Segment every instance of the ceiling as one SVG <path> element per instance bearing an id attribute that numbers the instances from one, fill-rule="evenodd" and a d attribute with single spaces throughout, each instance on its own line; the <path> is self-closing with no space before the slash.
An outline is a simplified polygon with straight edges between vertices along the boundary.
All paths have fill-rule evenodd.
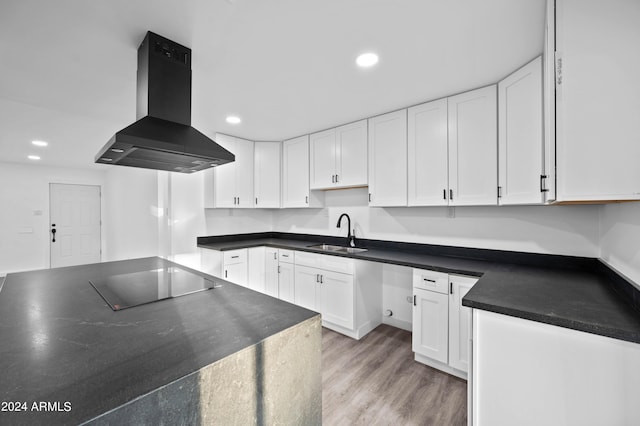
<path id="1" fill-rule="evenodd" d="M 148 29 L 193 49 L 192 125 L 211 137 L 218 131 L 253 140 L 282 140 L 493 83 L 542 53 L 545 0 L 200 0 L 1 0 L 0 13 L 0 162 L 35 163 L 25 157 L 29 154 L 41 155 L 41 165 L 102 169 L 113 166 L 93 165 L 93 157 L 114 133 L 135 120 L 137 49 Z M 378 53 L 381 62 L 371 69 L 359 69 L 354 62 L 357 55 L 368 50 Z M 226 115 L 237 114 L 244 120 L 238 126 L 225 123 Z M 30 144 L 35 138 L 50 142 L 47 148 L 37 148 Z"/>

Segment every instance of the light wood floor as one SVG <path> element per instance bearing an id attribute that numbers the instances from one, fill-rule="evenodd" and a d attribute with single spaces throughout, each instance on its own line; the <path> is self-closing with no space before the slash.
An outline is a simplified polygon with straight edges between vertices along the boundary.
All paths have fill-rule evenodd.
<path id="1" fill-rule="evenodd" d="M 411 333 L 391 326 L 381 325 L 358 342 L 335 332 L 323 328 L 322 354 L 323 376 L 322 380 L 323 394 L 323 426 L 344 425 L 467 425 L 467 382 L 414 361 L 411 349 Z"/>

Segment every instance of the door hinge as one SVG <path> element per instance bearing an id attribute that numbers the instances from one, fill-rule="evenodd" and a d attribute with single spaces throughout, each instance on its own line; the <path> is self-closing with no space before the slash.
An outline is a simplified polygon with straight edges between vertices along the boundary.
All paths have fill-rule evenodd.
<path id="1" fill-rule="evenodd" d="M 549 177 L 546 175 L 540 175 L 540 192 L 548 192 L 549 190 L 550 189 L 546 188 L 546 179 Z"/>
<path id="2" fill-rule="evenodd" d="M 502 188 L 503 187 L 499 186 L 497 188 L 497 197 L 500 198 L 502 197 Z"/>
<path id="3" fill-rule="evenodd" d="M 278 273 L 281 273 L 281 267 L 279 264 L 277 269 Z"/>

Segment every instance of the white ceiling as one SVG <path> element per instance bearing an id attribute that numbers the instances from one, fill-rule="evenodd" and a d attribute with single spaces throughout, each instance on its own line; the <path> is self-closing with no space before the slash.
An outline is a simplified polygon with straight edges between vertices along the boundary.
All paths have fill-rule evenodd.
<path id="1" fill-rule="evenodd" d="M 109 167 L 92 164 L 94 155 L 116 131 L 135 121 L 136 50 L 148 29 L 193 49 L 193 125 L 208 136 L 221 132 L 256 140 L 281 140 L 493 83 L 542 52 L 545 0 L 130 0 L 1 0 L 0 5 L 0 162 L 28 163 L 27 154 L 41 155 L 40 164 L 98 169 Z M 358 69 L 354 57 L 365 51 L 377 51 L 381 60 L 373 69 Z M 244 121 L 235 127 L 224 122 L 227 114 L 238 114 Z M 51 142 L 48 148 L 36 148 L 29 143 L 35 138 Z"/>

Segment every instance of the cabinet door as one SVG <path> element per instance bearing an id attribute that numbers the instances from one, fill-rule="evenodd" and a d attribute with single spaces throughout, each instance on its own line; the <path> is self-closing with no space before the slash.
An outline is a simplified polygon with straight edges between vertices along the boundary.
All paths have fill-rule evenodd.
<path id="1" fill-rule="evenodd" d="M 498 83 L 498 106 L 499 204 L 503 205 L 516 204 L 540 204 L 545 201 L 541 188 L 541 177 L 544 173 L 544 152 L 542 102 L 542 58 L 540 56 Z"/>
<path id="2" fill-rule="evenodd" d="M 327 271 L 320 271 L 320 297 L 322 320 L 352 330 L 354 326 L 354 277 L 351 275 Z"/>
<path id="3" fill-rule="evenodd" d="M 336 134 L 336 168 L 335 187 L 345 187 L 366 186 L 368 182 L 367 172 L 368 168 L 367 147 L 367 119 L 339 127 L 335 130 Z"/>
<path id="4" fill-rule="evenodd" d="M 543 50 L 543 84 L 544 88 L 543 97 L 544 125 L 544 174 L 546 175 L 545 184 L 545 202 L 553 202 L 556 198 L 556 146 L 555 103 L 555 1 L 548 0 L 546 6 L 545 26 Z"/>
<path id="5" fill-rule="evenodd" d="M 281 142 L 256 142 L 254 145 L 254 199 L 255 207 L 264 208 L 280 208 L 280 191 L 281 183 L 280 179 L 281 173 Z"/>
<path id="6" fill-rule="evenodd" d="M 254 206 L 253 193 L 253 189 L 254 179 L 253 175 L 254 171 L 254 142 L 241 139 L 237 139 L 235 147 L 236 151 L 234 153 L 236 157 L 235 164 L 236 197 L 237 197 L 236 207 L 248 208 Z"/>
<path id="7" fill-rule="evenodd" d="M 282 197 L 282 207 L 309 207 L 309 140 L 307 135 L 293 139 L 289 140 L 283 142 Z"/>
<path id="8" fill-rule="evenodd" d="M 248 249 L 248 278 L 247 283 L 249 288 L 262 293 L 265 293 L 265 274 L 266 270 L 265 267 L 266 265 L 265 258 L 266 260 L 265 247 L 254 247 Z"/>
<path id="9" fill-rule="evenodd" d="M 556 0 L 556 44 L 557 54 L 556 103 L 557 201 L 640 200 L 640 168 L 637 163 L 640 156 L 640 91 L 639 87 L 640 63 L 638 52 L 640 41 L 640 2 L 633 0 L 613 0 L 604 2 L 596 0 Z"/>
<path id="10" fill-rule="evenodd" d="M 368 119 L 368 145 L 370 206 L 407 206 L 407 110 L 405 109 Z"/>
<path id="11" fill-rule="evenodd" d="M 412 350 L 417 353 L 441 362 L 447 363 L 448 355 L 448 312 L 449 296 L 445 294 L 414 288 L 413 324 L 412 341 Z"/>
<path id="12" fill-rule="evenodd" d="M 223 277 L 223 256 L 222 252 L 215 250 L 200 248 L 201 259 L 200 262 L 201 266 L 200 270 L 205 273 L 212 275 L 216 277 Z"/>
<path id="13" fill-rule="evenodd" d="M 435 206 L 448 204 L 448 147 L 447 124 L 447 98 L 408 108 L 408 206 Z"/>
<path id="14" fill-rule="evenodd" d="M 295 291 L 294 286 L 295 282 L 294 271 L 294 265 L 287 263 L 279 263 L 279 277 L 278 288 L 279 298 L 288 302 L 294 303 L 294 299 Z"/>
<path id="15" fill-rule="evenodd" d="M 226 263 L 224 266 L 224 273 L 223 278 L 228 281 L 243 286 L 247 287 L 248 275 L 248 271 L 247 262 L 243 262 L 227 265 Z"/>
<path id="16" fill-rule="evenodd" d="M 477 281 L 477 278 L 451 275 L 449 277 L 451 284 L 452 293 L 449 297 L 449 366 L 465 372 L 468 372 L 469 354 L 469 321 L 471 313 L 471 308 L 462 306 L 462 299 L 471 288 Z"/>
<path id="17" fill-rule="evenodd" d="M 265 250 L 265 290 L 264 290 L 266 294 L 275 297 L 279 297 L 279 286 L 278 257 L 278 249 L 267 247 Z"/>
<path id="18" fill-rule="evenodd" d="M 448 98 L 449 159 L 449 169 L 450 205 L 497 205 L 497 121 L 496 86 L 493 85 Z"/>
<path id="19" fill-rule="evenodd" d="M 216 142 L 229 151 L 236 155 L 236 161 L 218 166 L 214 168 L 214 205 L 218 208 L 231 208 L 236 207 L 236 167 L 238 159 L 238 154 L 236 151 L 236 138 L 226 135 L 220 134 L 216 134 Z"/>
<path id="20" fill-rule="evenodd" d="M 309 139 L 310 149 L 310 189 L 323 189 L 335 187 L 336 165 L 336 132 L 334 128 L 328 130 L 310 135 Z"/>
<path id="21" fill-rule="evenodd" d="M 319 299 L 319 295 L 317 294 L 321 270 L 316 269 L 303 266 L 299 266 L 295 265 L 295 288 L 294 295 L 295 304 L 320 313 Z"/>

